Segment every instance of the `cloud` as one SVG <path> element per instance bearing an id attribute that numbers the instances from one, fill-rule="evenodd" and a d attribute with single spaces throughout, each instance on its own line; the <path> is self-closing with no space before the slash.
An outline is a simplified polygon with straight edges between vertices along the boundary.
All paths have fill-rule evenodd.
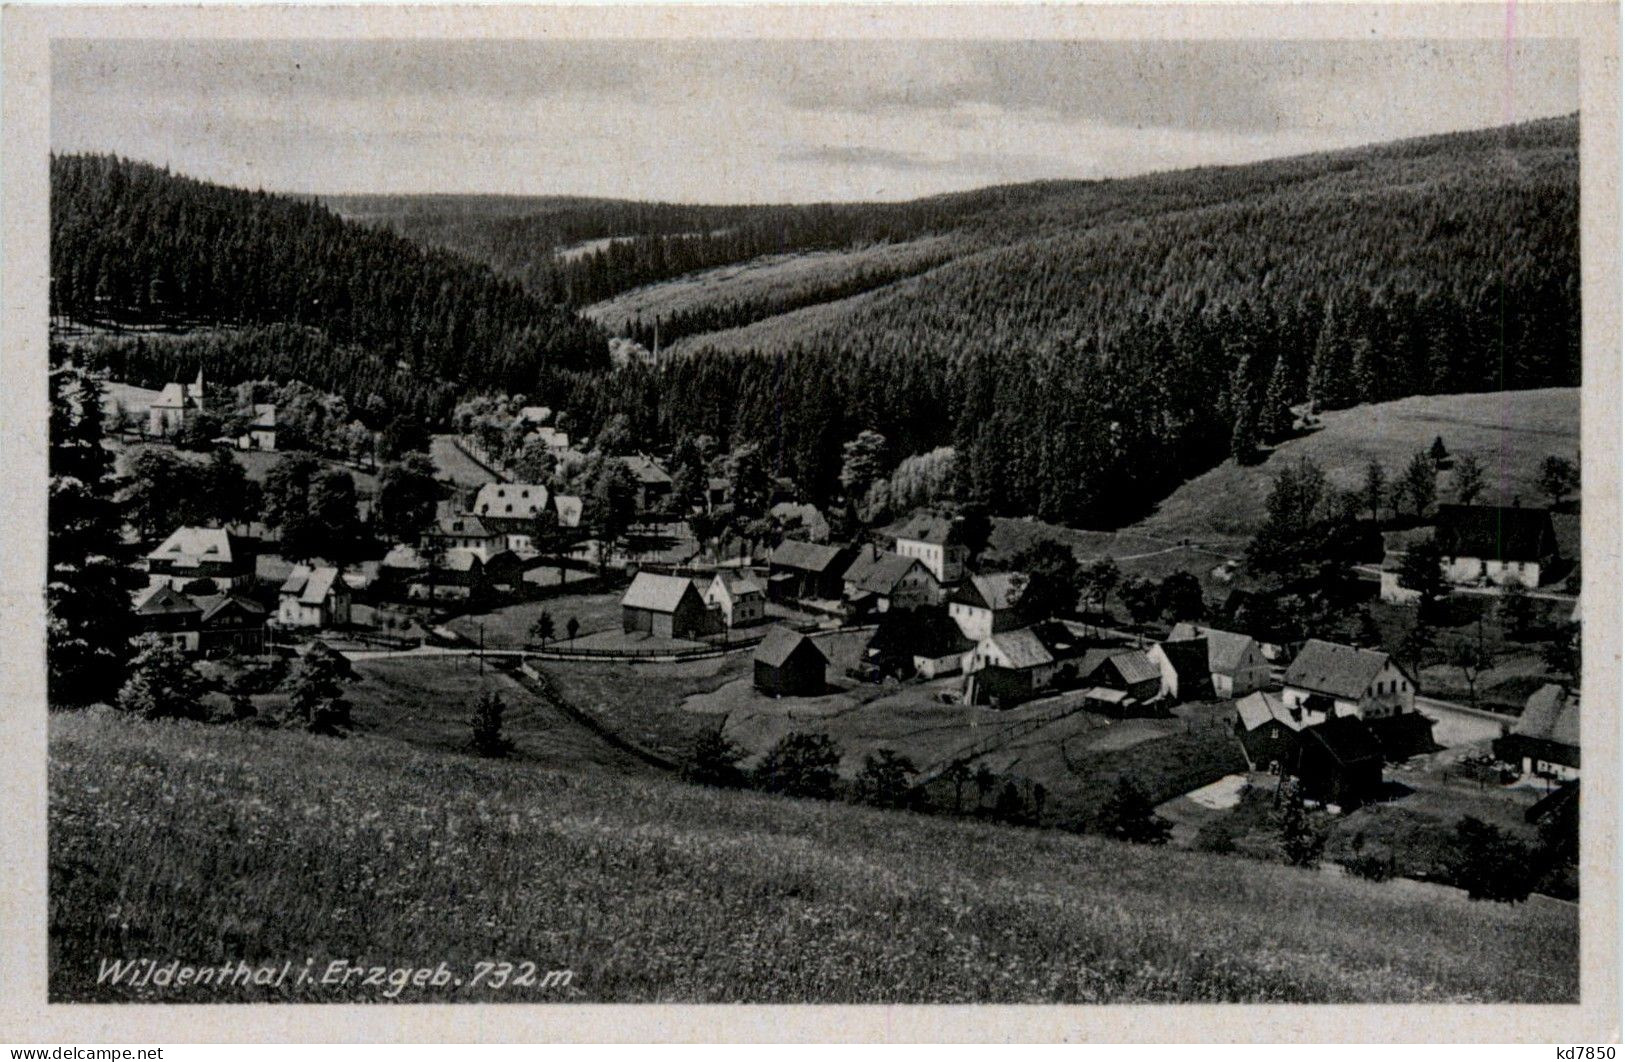
<path id="1" fill-rule="evenodd" d="M 1573 41 L 1353 41 L 1331 42 L 551 40 L 60 40 L 53 44 L 52 149 L 112 151 L 161 163 L 202 178 L 293 191 L 441 191 L 584 194 L 695 201 L 768 201 L 906 197 L 1026 179 L 1117 176 L 1171 167 L 1237 162 L 1566 113 L 1578 107 L 1578 60 Z"/>

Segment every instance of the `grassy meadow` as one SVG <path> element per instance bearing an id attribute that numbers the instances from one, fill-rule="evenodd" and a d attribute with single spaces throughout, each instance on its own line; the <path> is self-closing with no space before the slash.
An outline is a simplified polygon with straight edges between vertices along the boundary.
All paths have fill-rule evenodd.
<path id="1" fill-rule="evenodd" d="M 1579 391 L 1573 387 L 1485 393 L 1419 396 L 1321 414 L 1321 430 L 1280 444 L 1259 465 L 1241 467 L 1232 459 L 1178 487 L 1160 503 L 1155 512 L 1126 530 L 1169 540 L 1188 538 L 1203 544 L 1243 545 L 1262 523 L 1269 490 L 1277 470 L 1301 456 L 1316 460 L 1333 486 L 1354 491 L 1363 483 L 1366 465 L 1374 457 L 1383 464 L 1392 482 L 1416 452 L 1427 449 L 1440 436 L 1451 455 L 1473 454 L 1484 467 L 1486 484 L 1481 503 L 1508 504 L 1516 497 L 1529 506 L 1549 504 L 1538 487 L 1539 466 L 1546 456 L 1555 454 L 1573 459 L 1580 449 Z M 1439 500 L 1451 501 L 1449 472 L 1439 476 Z"/>
<path id="2" fill-rule="evenodd" d="M 803 292 L 816 292 L 874 270 L 923 268 L 952 256 L 957 244 L 947 236 L 930 236 L 895 244 L 882 244 L 843 250 L 826 250 L 767 256 L 720 267 L 637 288 L 585 308 L 584 313 L 613 332 L 635 317 L 648 318 L 693 310 L 713 304 L 793 299 Z"/>
<path id="3" fill-rule="evenodd" d="M 329 961 L 470 968 L 477 961 L 529 962 L 574 973 L 570 987 L 405 989 L 398 1001 L 1108 1002 L 1161 1001 L 1574 1001 L 1577 997 L 1577 910 L 1550 904 L 1492 905 L 1204 854 L 1132 848 L 1103 839 L 696 788 L 663 779 L 565 771 L 430 752 L 365 734 L 342 741 L 254 728 L 145 723 L 103 711 L 50 719 L 50 997 L 52 1001 L 383 1001 L 379 988 L 289 984 L 282 987 L 99 988 L 94 980 L 101 957 L 161 956 L 201 963 Z"/>

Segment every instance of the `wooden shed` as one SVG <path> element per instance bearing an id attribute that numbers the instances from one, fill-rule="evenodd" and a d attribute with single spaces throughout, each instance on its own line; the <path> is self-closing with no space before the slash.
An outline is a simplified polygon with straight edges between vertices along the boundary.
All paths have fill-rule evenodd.
<path id="1" fill-rule="evenodd" d="M 807 636 L 781 626 L 773 628 L 757 648 L 754 655 L 754 683 L 759 690 L 778 696 L 811 696 L 823 693 L 826 687 L 826 668 L 829 662 L 823 651 Z"/>

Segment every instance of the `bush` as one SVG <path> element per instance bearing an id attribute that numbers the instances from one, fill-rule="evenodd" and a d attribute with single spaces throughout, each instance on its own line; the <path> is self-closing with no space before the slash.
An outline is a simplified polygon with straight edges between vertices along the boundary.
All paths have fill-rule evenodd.
<path id="1" fill-rule="evenodd" d="M 1312 819 L 1304 807 L 1297 785 L 1293 784 L 1284 788 L 1276 818 L 1279 845 L 1282 853 L 1289 865 L 1306 868 L 1313 868 L 1319 865 L 1327 840 L 1326 834 Z"/>
<path id="2" fill-rule="evenodd" d="M 828 735 L 792 732 L 779 741 L 765 756 L 755 772 L 755 785 L 767 792 L 791 796 L 827 799 L 834 795 L 841 753 L 838 746 Z"/>
<path id="3" fill-rule="evenodd" d="M 228 681 L 228 690 L 234 694 L 263 694 L 272 692 L 286 679 L 288 672 L 288 662 L 280 656 L 273 656 L 260 661 L 245 664 Z"/>
<path id="4" fill-rule="evenodd" d="M 1098 813 L 1098 821 L 1101 831 L 1117 839 L 1134 843 L 1159 845 L 1167 842 L 1173 824 L 1156 814 L 1154 805 L 1145 791 L 1131 776 L 1120 776 L 1114 793 L 1105 802 Z"/>
<path id="5" fill-rule="evenodd" d="M 301 656 L 283 684 L 290 697 L 288 721 L 319 734 L 339 736 L 350 727 L 350 705 L 341 695 L 340 682 L 353 677 L 353 671 L 347 659 L 318 640 Z"/>
<path id="6" fill-rule="evenodd" d="M 890 749 L 882 748 L 866 757 L 864 767 L 856 780 L 860 800 L 880 807 L 895 808 L 918 806 L 920 794 L 911 781 L 919 773 L 912 761 Z"/>
<path id="7" fill-rule="evenodd" d="M 503 734 L 503 717 L 507 706 L 496 692 L 487 692 L 481 696 L 470 719 L 471 740 L 469 745 L 477 755 L 487 758 L 504 758 L 513 751 L 514 745 Z"/>
<path id="8" fill-rule="evenodd" d="M 719 729 L 702 731 L 697 736 L 683 772 L 685 778 L 694 783 L 724 788 L 740 788 L 746 783 L 746 776 L 740 765 L 745 755 L 743 750 L 724 736 Z"/>
<path id="9" fill-rule="evenodd" d="M 1199 850 L 1219 854 L 1230 854 L 1235 852 L 1237 847 L 1232 829 L 1228 824 L 1222 821 L 1215 821 L 1204 824 L 1198 831 L 1194 846 Z"/>
<path id="10" fill-rule="evenodd" d="M 1451 883 L 1465 890 L 1470 899 L 1513 903 L 1525 900 L 1533 889 L 1540 871 L 1530 847 L 1497 827 L 1467 815 L 1459 821 L 1456 828 L 1457 853 L 1450 867 Z"/>
<path id="11" fill-rule="evenodd" d="M 148 636 L 139 640 L 139 650 L 131 662 L 129 677 L 118 693 L 117 704 L 119 708 L 149 719 L 169 718 L 206 719 L 209 713 L 202 701 L 207 686 L 183 650 L 168 641 Z"/>

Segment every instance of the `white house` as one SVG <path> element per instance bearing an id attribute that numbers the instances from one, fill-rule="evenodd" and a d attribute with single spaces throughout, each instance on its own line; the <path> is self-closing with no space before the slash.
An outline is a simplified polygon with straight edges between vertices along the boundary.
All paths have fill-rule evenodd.
<path id="1" fill-rule="evenodd" d="M 205 410 L 205 388 L 203 372 L 201 366 L 195 382 L 189 385 L 183 382 L 172 382 L 167 384 L 149 408 L 148 434 L 163 436 L 175 434 L 192 415 Z"/>
<path id="2" fill-rule="evenodd" d="M 583 512 L 583 502 L 582 497 L 558 494 L 553 496 L 553 504 L 558 516 L 560 528 L 576 528 L 580 526 Z"/>
<path id="3" fill-rule="evenodd" d="M 1032 628 L 993 633 L 980 641 L 964 658 L 963 667 L 967 674 L 987 668 L 1001 668 L 1022 673 L 1027 676 L 1031 687 L 1035 689 L 1044 685 L 1053 677 L 1058 667 L 1057 660 Z"/>
<path id="4" fill-rule="evenodd" d="M 966 637 L 979 641 L 994 633 L 1020 626 L 1018 607 L 1029 578 L 1023 573 L 1006 572 L 1002 573 L 970 575 L 949 597 L 949 614 Z"/>
<path id="5" fill-rule="evenodd" d="M 749 576 L 719 572 L 714 576 L 705 593 L 704 598 L 707 605 L 720 609 L 726 626 L 731 629 L 761 622 L 765 617 L 766 590 L 753 578 Z"/>
<path id="6" fill-rule="evenodd" d="M 334 567 L 311 567 L 302 564 L 296 565 L 280 589 L 277 619 L 281 626 L 293 628 L 322 628 L 348 625 L 351 620 L 351 594 L 348 586 Z"/>
<path id="7" fill-rule="evenodd" d="M 1289 708 L 1302 709 L 1307 726 L 1333 717 L 1352 716 L 1365 720 L 1395 716 L 1415 711 L 1415 680 L 1385 652 L 1357 648 L 1314 639 L 1308 641 L 1287 669 L 1283 679 L 1282 702 Z"/>
<path id="8" fill-rule="evenodd" d="M 963 576 L 968 557 L 968 549 L 962 541 L 962 526 L 958 520 L 936 512 L 922 512 L 911 518 L 897 534 L 895 551 L 899 556 L 919 559 L 942 586 L 957 584 Z"/>
<path id="9" fill-rule="evenodd" d="M 1451 584 L 1501 586 L 1518 583 L 1535 590 L 1558 556 L 1557 538 L 1548 509 L 1476 505 L 1441 505 L 1438 509 L 1434 539 L 1440 550 L 1445 577 Z"/>
<path id="10" fill-rule="evenodd" d="M 466 514 L 439 517 L 425 538 L 435 542 L 445 551 L 463 550 L 478 558 L 482 566 L 496 554 L 508 550 L 506 535 L 489 526 L 477 516 Z"/>
<path id="11" fill-rule="evenodd" d="M 1564 781 L 1579 778 L 1581 761 L 1579 706 L 1579 697 L 1561 685 L 1549 683 L 1539 688 L 1528 698 L 1523 712 L 1513 730 L 1495 742 L 1494 749 L 1498 759 L 1518 764 L 1524 774 Z"/>
<path id="12" fill-rule="evenodd" d="M 550 495 L 546 486 L 538 484 L 510 483 L 489 483 L 480 487 L 471 510 L 476 516 L 534 519 L 537 514 L 547 507 Z"/>
<path id="13" fill-rule="evenodd" d="M 255 559 L 250 542 L 223 529 L 187 526 L 176 529 L 156 548 L 147 554 L 149 585 L 166 584 L 177 590 L 186 590 L 189 585 L 200 579 L 211 580 L 214 591 L 227 592 L 252 582 L 255 574 Z"/>
<path id="14" fill-rule="evenodd" d="M 938 604 L 942 589 L 924 563 L 915 558 L 880 552 L 877 548 L 865 546 L 842 574 L 842 595 L 848 605 L 860 612 L 884 612 L 894 609 L 917 609 Z"/>

